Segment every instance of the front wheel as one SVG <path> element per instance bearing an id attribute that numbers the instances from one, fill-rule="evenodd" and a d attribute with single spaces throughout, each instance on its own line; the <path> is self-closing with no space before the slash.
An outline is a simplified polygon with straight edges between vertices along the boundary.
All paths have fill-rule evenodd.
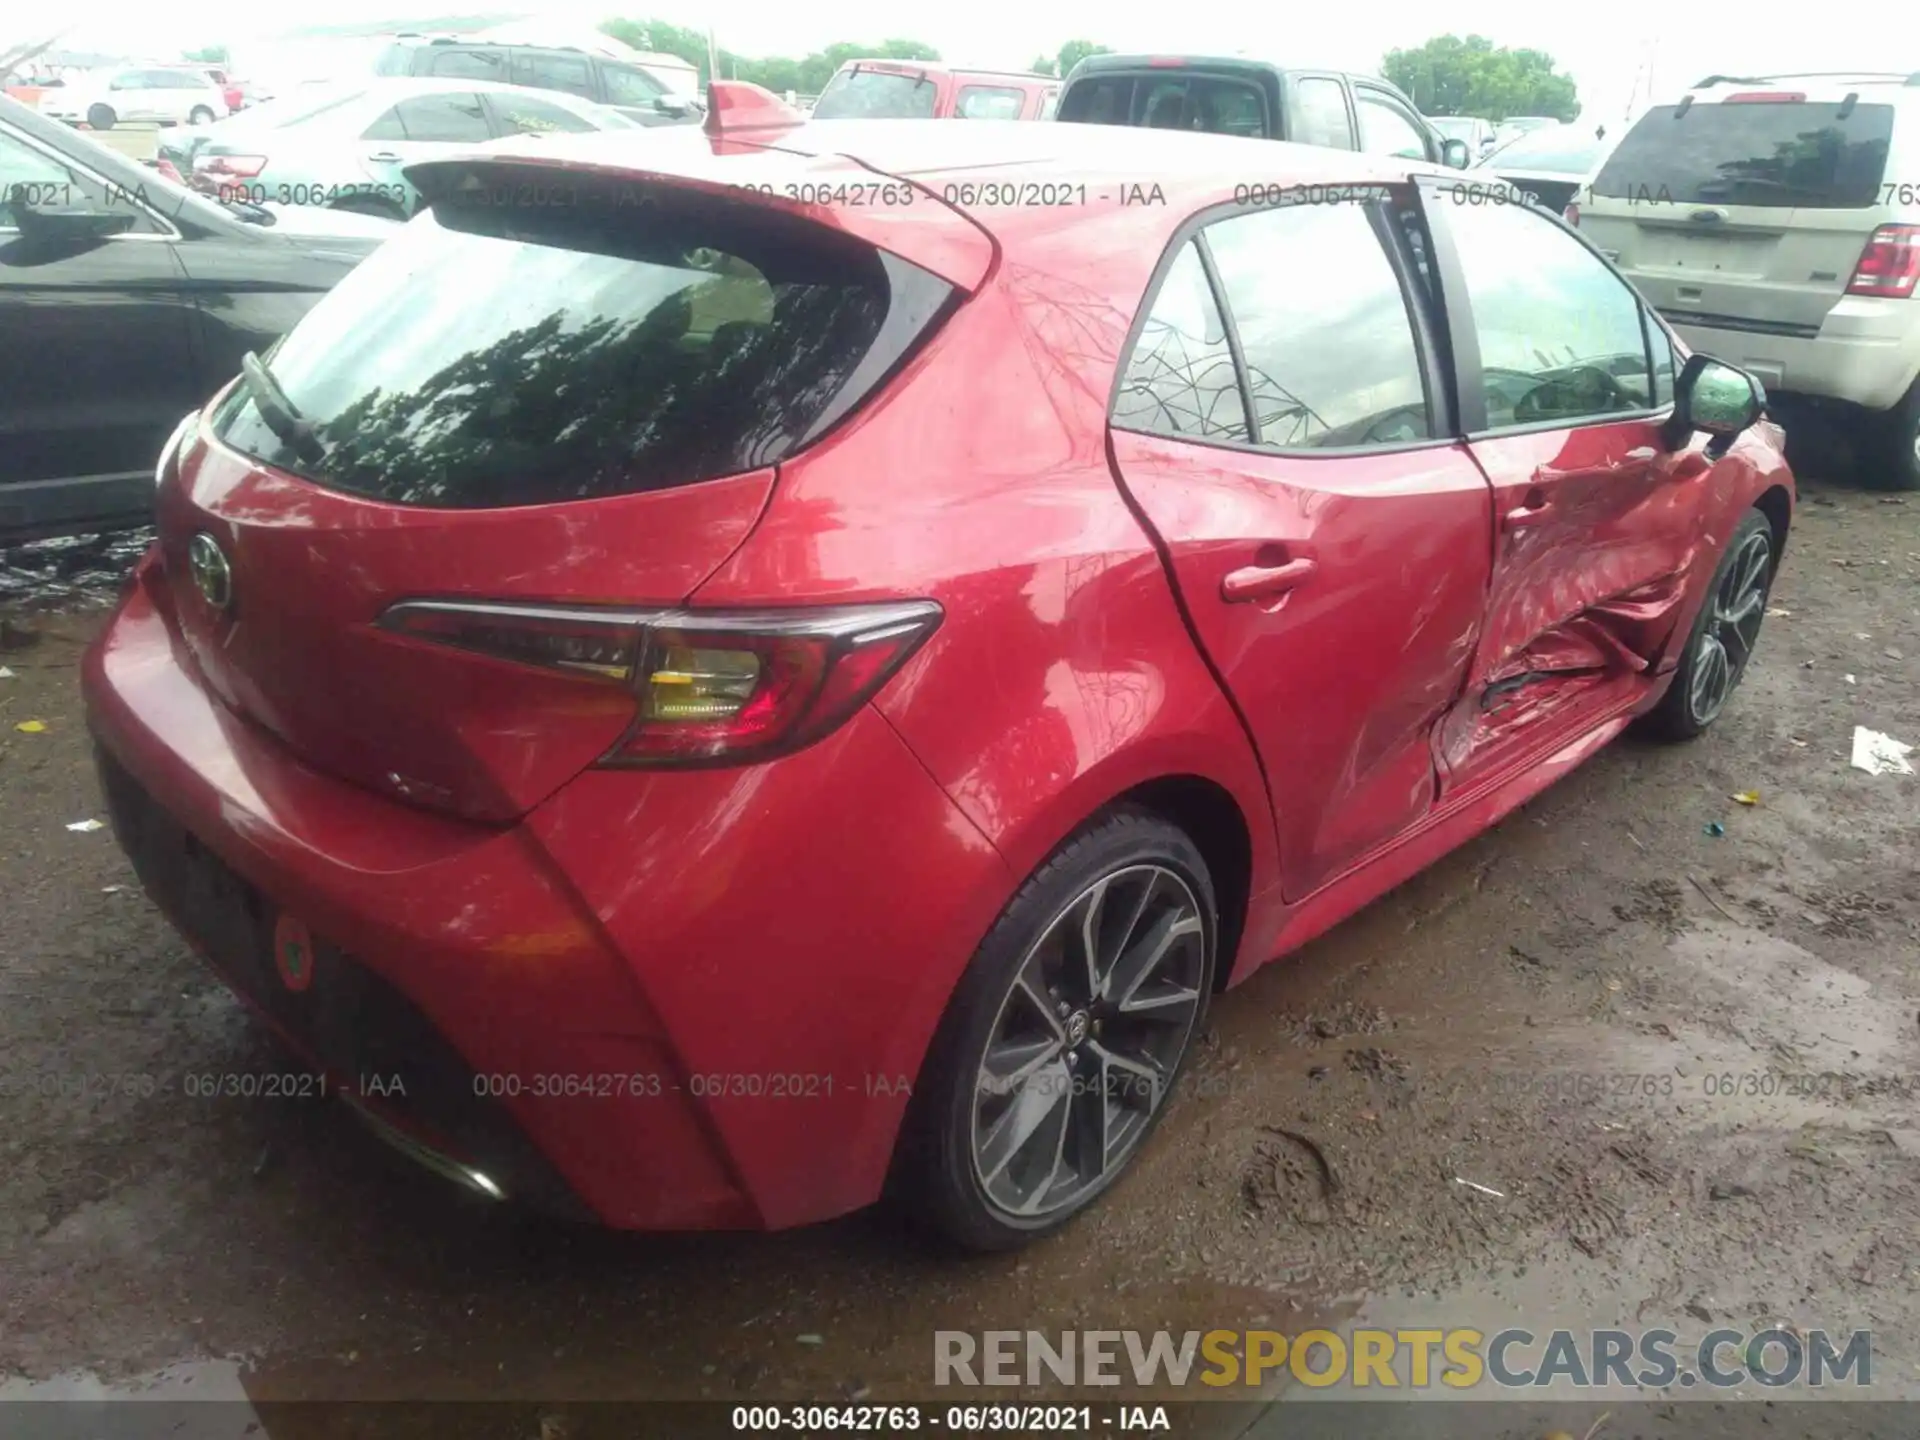
<path id="1" fill-rule="evenodd" d="M 1646 727 L 1655 734 L 1670 739 L 1689 739 L 1705 731 L 1718 717 L 1743 676 L 1759 637 L 1775 568 L 1774 537 L 1765 515 L 1750 509 L 1735 529 L 1716 569 L 1707 598 L 1689 636 L 1686 649 L 1664 697 L 1646 717 Z"/>
<path id="2" fill-rule="evenodd" d="M 215 118 L 213 110 L 205 106 L 197 106 L 192 109 L 188 118 L 189 124 L 198 126 L 212 123 Z"/>
<path id="3" fill-rule="evenodd" d="M 1211 992 L 1219 927 L 1214 892 L 1204 860 L 1186 834 L 1153 814 L 1127 808 L 1095 821 L 1063 845 L 1020 889 L 977 951 L 948 1009 L 926 1067 L 924 1104 L 914 1116 L 908 1181 L 919 1192 L 920 1210 L 946 1237 L 975 1252 L 1011 1249 L 1063 1226 L 1111 1187 L 1135 1157 L 1163 1112 Z"/>
<path id="4" fill-rule="evenodd" d="M 117 122 L 116 112 L 110 107 L 102 103 L 95 103 L 89 107 L 86 113 L 87 124 L 92 129 L 98 131 L 111 130 Z"/>

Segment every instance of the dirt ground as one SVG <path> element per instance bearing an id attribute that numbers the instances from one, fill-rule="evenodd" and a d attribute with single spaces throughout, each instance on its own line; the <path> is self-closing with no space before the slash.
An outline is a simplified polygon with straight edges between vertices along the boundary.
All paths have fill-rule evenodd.
<path id="1" fill-rule="evenodd" d="M 778 1236 L 632 1237 L 561 1227 L 467 1198 L 387 1152 L 337 1106 L 181 1097 L 184 1074 L 273 1070 L 277 1053 L 141 896 L 108 831 L 70 832 L 68 823 L 103 816 L 76 696 L 75 663 L 100 611 L 2 600 L 0 726 L 0 1078 L 0 1363 L 0 1398 L 58 1384 L 222 1375 L 263 1398 L 927 1398 L 935 1329 L 1300 1327 L 1307 1319 L 1490 1325 L 1666 1325 L 1693 1337 L 1715 1324 L 1874 1329 L 1877 1393 L 1920 1392 L 1920 843 L 1920 777 L 1870 776 L 1847 764 L 1856 723 L 1920 741 L 1920 501 L 1804 481 L 1803 506 L 1753 670 L 1718 727 L 1689 747 L 1622 741 L 1489 834 L 1219 1002 L 1186 1091 L 1127 1183 L 1064 1237 L 1017 1256 L 968 1263 L 930 1256 L 882 1214 Z M 171 1094 L 39 1094 L 40 1076 L 171 1078 Z"/>

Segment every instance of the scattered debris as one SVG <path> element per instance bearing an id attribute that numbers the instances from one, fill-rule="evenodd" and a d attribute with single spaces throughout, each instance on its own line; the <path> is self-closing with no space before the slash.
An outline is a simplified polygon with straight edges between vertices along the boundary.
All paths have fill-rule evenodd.
<path id="1" fill-rule="evenodd" d="M 1914 774 L 1913 766 L 1906 757 L 1912 753 L 1913 747 L 1884 733 L 1857 726 L 1854 733 L 1851 766 L 1871 774 Z"/>
<path id="2" fill-rule="evenodd" d="M 1714 838 L 1724 837 L 1727 833 L 1724 824 L 1718 821 L 1712 821 L 1703 826 L 1703 833 Z"/>
<path id="3" fill-rule="evenodd" d="M 1843 674 L 1844 683 L 1850 686 L 1857 685 L 1857 680 L 1854 674 Z"/>
<path id="4" fill-rule="evenodd" d="M 1789 737 L 1790 744 L 1798 748 L 1808 748 L 1811 742 L 1799 737 Z"/>
<path id="5" fill-rule="evenodd" d="M 1898 661 L 1904 659 L 1904 654 L 1900 649 L 1893 647 L 1888 647 L 1882 652 L 1887 658 Z"/>
<path id="6" fill-rule="evenodd" d="M 102 887 L 101 894 L 114 894 L 123 892 L 127 887 L 115 884 Z"/>
<path id="7" fill-rule="evenodd" d="M 9 667 L 0 664 L 0 679 L 9 679 L 16 678 L 15 672 Z"/>
<path id="8" fill-rule="evenodd" d="M 1734 802 L 1743 806 L 1752 807 L 1758 806 L 1761 802 L 1761 793 L 1757 790 L 1746 790 L 1733 793 L 1730 797 Z"/>
<path id="9" fill-rule="evenodd" d="M 1714 1318 L 1713 1314 L 1709 1308 L 1697 1301 L 1688 1301 L 1683 1308 L 1686 1314 L 1704 1323 L 1711 1324 Z"/>
<path id="10" fill-rule="evenodd" d="M 1785 618 L 1791 618 L 1793 611 L 1779 607 L 1768 607 L 1764 612 L 1766 617 Z"/>
<path id="11" fill-rule="evenodd" d="M 83 833 L 91 833 L 105 828 L 103 822 L 97 819 L 90 818 L 85 820 L 68 823 L 65 828 L 70 832 Z"/>
<path id="12" fill-rule="evenodd" d="M 19 722 L 14 727 L 17 732 L 28 734 L 36 734 L 45 733 L 49 728 L 45 721 L 37 719 L 31 719 Z"/>
<path id="13" fill-rule="evenodd" d="M 1725 918 L 1736 923 L 1741 923 L 1713 894 L 1704 883 L 1697 876 L 1689 875 L 1688 879 L 1700 892 Z"/>
<path id="14" fill-rule="evenodd" d="M 825 1342 L 824 1337 L 818 1334 L 802 1334 L 797 1337 L 797 1343 L 810 1346 L 823 1346 Z"/>
<path id="15" fill-rule="evenodd" d="M 1751 1197 L 1755 1192 L 1749 1187 L 1743 1184 L 1732 1182 L 1715 1182 L 1709 1187 L 1708 1198 L 1714 1201 L 1722 1201 L 1730 1199 Z"/>
<path id="16" fill-rule="evenodd" d="M 1457 1176 L 1453 1178 L 1455 1184 L 1466 1187 L 1480 1193 L 1497 1198 L 1507 1198 L 1504 1192 L 1464 1178 Z"/>

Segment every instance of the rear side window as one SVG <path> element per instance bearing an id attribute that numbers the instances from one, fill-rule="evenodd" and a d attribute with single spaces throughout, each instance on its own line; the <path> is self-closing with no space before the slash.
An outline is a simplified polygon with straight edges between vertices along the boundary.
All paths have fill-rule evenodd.
<path id="1" fill-rule="evenodd" d="M 478 95 L 464 93 L 448 93 L 413 97 L 400 102 L 380 117 L 363 135 L 364 139 L 475 143 L 492 139 L 492 132 Z"/>
<path id="2" fill-rule="evenodd" d="M 417 506 L 477 508 L 557 502 L 670 487 L 769 466 L 816 437 L 871 393 L 940 315 L 952 290 L 935 277 L 832 229 L 731 199 L 625 182 L 603 194 L 569 181 L 564 206 L 513 167 L 474 166 L 426 183 L 440 201 L 341 281 L 267 356 L 270 371 L 315 438 L 300 446 L 271 427 L 243 385 L 223 406 L 215 427 L 232 447 L 336 489 Z M 468 177 L 502 204 L 455 204 Z"/>
<path id="3" fill-rule="evenodd" d="M 933 79 L 918 75 L 863 69 L 841 71 L 832 78 L 816 102 L 812 115 L 818 119 L 857 118 L 932 118 L 936 112 L 938 88 Z"/>
<path id="4" fill-rule="evenodd" d="M 1304 78 L 1294 88 L 1294 112 L 1292 116 L 1291 139 L 1298 143 L 1348 150 L 1355 149 L 1352 128 L 1347 110 L 1344 87 L 1339 81 L 1328 78 Z"/>
<path id="5" fill-rule="evenodd" d="M 606 88 L 608 104 L 640 106 L 649 104 L 665 93 L 665 87 L 643 71 L 620 65 L 603 63 L 601 69 Z"/>
<path id="6" fill-rule="evenodd" d="M 1289 450 L 1404 444 L 1432 437 L 1423 373 L 1401 284 L 1364 206 L 1340 204 L 1293 206 L 1247 214 L 1216 223 L 1205 232 L 1243 353 L 1254 410 L 1256 443 Z"/>
<path id="7" fill-rule="evenodd" d="M 571 94 L 588 99 L 596 99 L 589 64 L 585 56 L 523 50 L 517 53 L 513 62 L 514 83 Z"/>
<path id="8" fill-rule="evenodd" d="M 510 83 L 510 77 L 507 53 L 503 51 L 485 51 L 448 48 L 430 51 L 431 65 L 427 73 L 437 77 L 469 78 L 501 83 Z"/>
<path id="9" fill-rule="evenodd" d="M 1053 120 L 1057 114 L 1059 101 L 1059 91 L 1056 87 L 1045 91 L 1038 119 L 1043 120 Z"/>
<path id="10" fill-rule="evenodd" d="M 1182 438 L 1245 442 L 1250 438 L 1242 395 L 1224 321 L 1194 241 L 1185 243 L 1166 275 L 1127 363 L 1113 408 L 1112 423 L 1117 427 Z"/>
<path id="11" fill-rule="evenodd" d="M 512 134 L 586 133 L 597 128 L 587 120 L 548 100 L 516 91 L 505 91 L 492 95 L 492 104 L 503 129 Z"/>
<path id="12" fill-rule="evenodd" d="M 1026 95 L 1018 88 L 969 86 L 961 89 L 957 96 L 954 113 L 957 118 L 978 119 L 1019 119 Z"/>
<path id="13" fill-rule="evenodd" d="M 1068 85 L 1058 105 L 1057 119 L 1068 122 L 1123 125 L 1131 123 L 1134 77 L 1123 75 L 1100 75 Z"/>
<path id="14" fill-rule="evenodd" d="M 1620 143 L 1592 183 L 1597 196 L 1686 204 L 1819 209 L 1865 208 L 1876 203 L 1886 169 L 1895 111 L 1890 105 L 1855 103 L 1849 113 L 1832 104 L 1741 102 L 1662 106 L 1648 111 Z"/>

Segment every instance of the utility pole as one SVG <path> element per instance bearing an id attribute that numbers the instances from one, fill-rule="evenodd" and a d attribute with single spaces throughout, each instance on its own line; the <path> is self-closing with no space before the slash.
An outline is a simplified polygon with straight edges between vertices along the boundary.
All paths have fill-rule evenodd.
<path id="1" fill-rule="evenodd" d="M 713 28 L 710 25 L 708 35 L 708 59 L 710 83 L 723 78 L 720 71 L 720 54 Z"/>

